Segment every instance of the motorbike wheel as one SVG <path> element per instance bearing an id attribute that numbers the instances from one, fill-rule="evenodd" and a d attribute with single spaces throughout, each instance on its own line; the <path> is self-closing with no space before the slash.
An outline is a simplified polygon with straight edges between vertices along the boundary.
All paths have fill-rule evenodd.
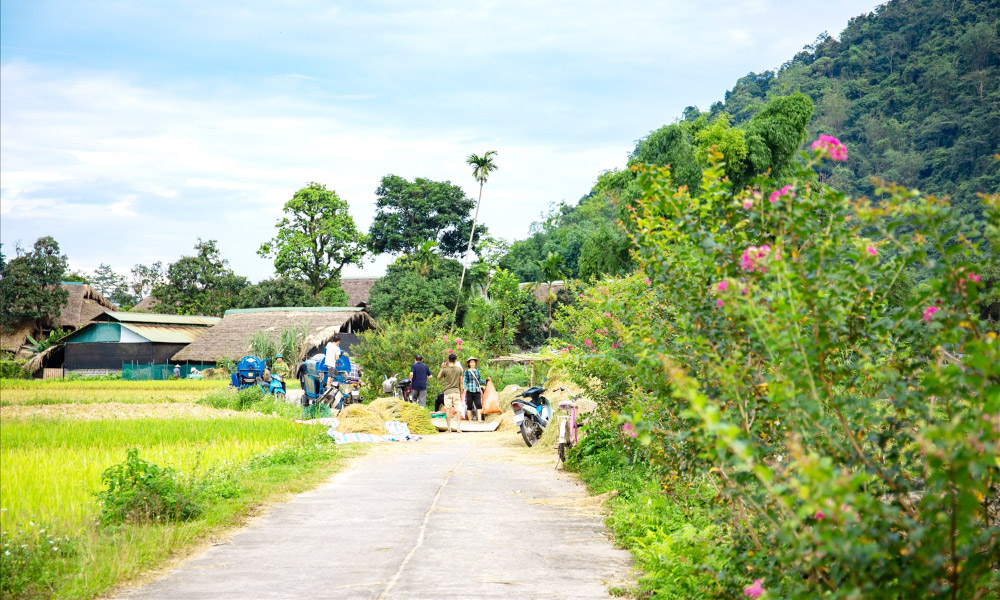
<path id="1" fill-rule="evenodd" d="M 520 425 L 521 436 L 528 447 L 533 447 L 538 441 L 537 426 L 535 423 L 533 418 L 526 416 Z"/>
<path id="2" fill-rule="evenodd" d="M 277 392 L 275 395 L 276 399 L 277 399 L 282 402 L 284 402 L 286 398 L 286 396 L 284 392 Z"/>

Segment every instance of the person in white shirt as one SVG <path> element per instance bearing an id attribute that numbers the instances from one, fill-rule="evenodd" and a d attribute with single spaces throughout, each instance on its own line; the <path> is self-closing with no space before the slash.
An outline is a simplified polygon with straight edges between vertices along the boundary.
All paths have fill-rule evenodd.
<path id="1" fill-rule="evenodd" d="M 327 344 L 325 353 L 327 369 L 332 371 L 336 369 L 337 360 L 338 360 L 342 352 L 340 345 L 340 338 L 339 334 L 334 334 L 332 341 Z"/>

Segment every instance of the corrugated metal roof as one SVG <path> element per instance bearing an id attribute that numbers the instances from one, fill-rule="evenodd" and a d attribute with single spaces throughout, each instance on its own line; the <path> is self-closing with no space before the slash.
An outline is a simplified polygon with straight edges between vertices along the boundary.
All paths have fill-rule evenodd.
<path id="1" fill-rule="evenodd" d="M 225 315 L 270 312 L 360 312 L 365 309 L 358 307 L 266 307 L 266 308 L 232 309 L 225 311 Z"/>
<path id="2" fill-rule="evenodd" d="M 150 323 L 170 325 L 211 326 L 219 322 L 222 318 L 207 316 L 176 315 L 162 314 L 140 313 L 117 311 L 106 311 L 106 314 L 115 320 L 124 323 Z"/>
<path id="3" fill-rule="evenodd" d="M 187 344 L 192 342 L 209 330 L 209 328 L 200 326 L 173 326 L 151 325 L 141 325 L 126 323 L 122 323 L 120 326 L 131 331 L 154 343 L 180 343 Z"/>

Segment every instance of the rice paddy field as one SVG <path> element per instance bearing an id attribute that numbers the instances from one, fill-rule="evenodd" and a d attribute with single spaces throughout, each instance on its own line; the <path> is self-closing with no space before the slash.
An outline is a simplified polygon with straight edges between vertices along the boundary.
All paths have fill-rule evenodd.
<path id="1" fill-rule="evenodd" d="M 0 531 L 4 548 L 0 549 L 0 596 L 7 598 L 91 598 L 189 550 L 219 530 L 239 524 L 254 508 L 288 493 L 305 490 L 338 468 L 344 457 L 363 450 L 335 448 L 322 427 L 299 426 L 290 418 L 256 412 L 214 408 L 195 401 L 226 388 L 226 381 L 38 381 L 0 380 Z M 140 459 L 162 468 L 174 469 L 181 481 L 225 482 L 225 492 L 201 494 L 203 509 L 196 519 L 179 522 L 125 522 L 110 526 L 102 523 L 98 495 L 105 487 L 101 473 L 124 461 L 130 448 L 136 448 Z"/>

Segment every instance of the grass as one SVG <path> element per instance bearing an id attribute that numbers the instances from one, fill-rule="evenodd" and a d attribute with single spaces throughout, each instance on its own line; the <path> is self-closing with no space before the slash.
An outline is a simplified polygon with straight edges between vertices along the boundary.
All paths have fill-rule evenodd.
<path id="1" fill-rule="evenodd" d="M 25 380 L 0 379 L 0 406 L 72 404 L 85 404 L 111 402 L 130 403 L 176 403 L 193 402 L 209 391 L 223 389 L 229 384 L 225 381 L 213 380 L 125 381 L 121 380 L 105 381 Z"/>
<path id="2" fill-rule="evenodd" d="M 239 525 L 258 505 L 310 488 L 343 464 L 343 458 L 364 452 L 364 446 L 334 447 L 322 427 L 299 426 L 287 418 L 258 414 L 267 407 L 256 405 L 245 415 L 222 413 L 215 419 L 137 418 L 78 420 L 67 418 L 4 418 L 0 412 L 0 460 L 3 484 L 0 488 L 0 533 L 4 549 L 0 554 L 0 597 L 86 598 L 98 595 L 192 548 L 223 528 Z M 108 467 L 124 462 L 128 448 L 138 448 L 140 459 L 177 470 L 186 480 L 222 483 L 205 486 L 198 518 L 184 522 L 99 525 L 97 493 L 103 489 L 101 475 Z M 3 404 L 56 403 L 124 402 L 131 404 L 174 402 L 190 403 L 203 396 L 215 396 L 226 387 L 226 381 L 0 381 Z"/>

